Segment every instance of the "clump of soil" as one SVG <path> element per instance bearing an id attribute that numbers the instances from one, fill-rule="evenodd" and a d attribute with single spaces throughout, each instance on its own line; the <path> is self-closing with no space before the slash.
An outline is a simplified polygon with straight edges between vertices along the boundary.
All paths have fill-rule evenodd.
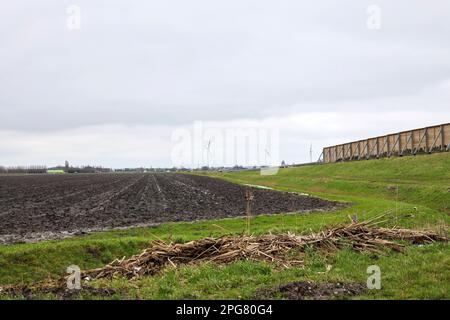
<path id="1" fill-rule="evenodd" d="M 362 294 L 367 290 L 367 287 L 359 283 L 317 283 L 309 281 L 300 281 L 296 282 L 292 282 L 273 288 L 266 288 L 257 290 L 254 297 L 256 299 L 272 299 L 279 295 L 284 299 L 291 300 L 305 300 L 303 299 L 322 300 L 336 298 L 342 298 L 348 296 L 354 296 Z"/>

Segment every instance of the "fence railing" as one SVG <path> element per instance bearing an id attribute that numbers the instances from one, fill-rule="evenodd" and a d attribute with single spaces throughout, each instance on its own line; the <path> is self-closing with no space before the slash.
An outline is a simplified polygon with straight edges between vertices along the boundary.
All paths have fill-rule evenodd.
<path id="1" fill-rule="evenodd" d="M 322 161 L 326 163 L 341 161 L 346 161 L 394 156 L 413 155 L 419 153 L 428 153 L 445 151 L 449 151 L 450 147 L 450 123 L 405 131 L 386 135 L 337 145 L 323 148 Z"/>

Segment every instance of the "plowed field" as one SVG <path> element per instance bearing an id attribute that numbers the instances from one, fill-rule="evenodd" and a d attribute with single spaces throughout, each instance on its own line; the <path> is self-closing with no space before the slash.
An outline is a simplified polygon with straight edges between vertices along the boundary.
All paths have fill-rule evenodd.
<path id="1" fill-rule="evenodd" d="M 207 177 L 182 174 L 107 174 L 0 176 L 0 242 L 4 243 L 62 237 L 76 233 L 122 227 L 157 224 L 172 221 L 190 221 L 245 216 L 245 193 L 246 187 L 221 180 Z M 252 214 L 272 214 L 297 211 L 324 210 L 335 208 L 336 203 L 304 195 L 252 188 L 254 196 Z"/>

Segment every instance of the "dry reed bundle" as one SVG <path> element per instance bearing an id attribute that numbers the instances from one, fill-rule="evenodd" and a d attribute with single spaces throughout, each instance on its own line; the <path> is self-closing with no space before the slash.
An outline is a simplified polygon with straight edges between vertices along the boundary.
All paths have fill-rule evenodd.
<path id="1" fill-rule="evenodd" d="M 279 263 L 287 267 L 302 263 L 302 261 L 292 259 L 292 254 L 288 259 L 287 254 L 291 252 L 302 253 L 308 247 L 331 252 L 347 246 L 356 251 L 374 253 L 381 253 L 387 249 L 401 251 L 404 245 L 394 240 L 401 240 L 416 244 L 426 244 L 438 241 L 448 241 L 445 237 L 431 231 L 424 231 L 394 228 L 382 228 L 374 226 L 380 222 L 379 217 L 368 221 L 331 228 L 324 231 L 305 236 L 298 236 L 291 233 L 276 235 L 271 234 L 258 236 L 245 235 L 235 236 L 226 236 L 218 238 L 206 238 L 182 244 L 174 244 L 157 241 L 141 253 L 128 259 L 115 260 L 102 268 L 87 270 L 82 273 L 83 278 L 95 279 L 104 278 L 112 278 L 118 276 L 124 276 L 130 279 L 157 272 L 167 266 L 176 266 L 206 262 L 224 264 L 239 260 L 263 260 Z"/>

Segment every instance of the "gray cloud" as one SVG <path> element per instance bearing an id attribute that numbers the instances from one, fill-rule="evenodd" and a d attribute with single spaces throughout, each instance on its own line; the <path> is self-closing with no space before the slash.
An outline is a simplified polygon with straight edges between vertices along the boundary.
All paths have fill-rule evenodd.
<path id="1" fill-rule="evenodd" d="M 445 122 L 437 115 L 448 108 L 448 82 L 450 78 L 450 21 L 450 2 L 442 0 L 427 5 L 420 1 L 377 1 L 382 13 L 382 29 L 377 31 L 368 30 L 366 25 L 368 1 L 324 1 L 319 4 L 308 4 L 293 0 L 216 1 L 110 1 L 106 3 L 87 1 L 66 2 L 42 1 L 36 3 L 21 0 L 0 4 L 0 130 L 6 131 L 48 134 L 90 126 L 165 126 L 173 128 L 196 120 L 225 121 L 240 119 L 265 119 L 309 112 L 362 114 L 387 111 L 422 112 L 424 107 L 436 115 L 436 122 Z M 80 5 L 82 22 L 81 31 L 69 31 L 66 27 L 66 7 L 71 4 Z"/>

